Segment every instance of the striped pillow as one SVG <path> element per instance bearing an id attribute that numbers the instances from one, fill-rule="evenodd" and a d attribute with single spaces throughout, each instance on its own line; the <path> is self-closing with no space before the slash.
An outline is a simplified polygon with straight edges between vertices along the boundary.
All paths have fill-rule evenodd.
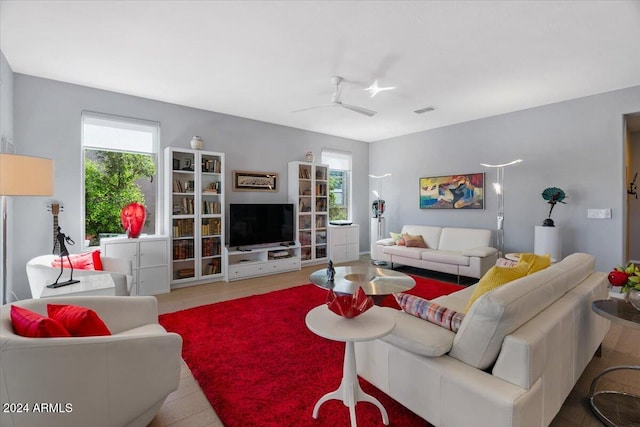
<path id="1" fill-rule="evenodd" d="M 450 330 L 453 332 L 457 332 L 466 314 L 457 312 L 453 310 L 430 301 L 413 295 L 402 293 L 396 293 L 394 296 L 399 305 L 405 313 L 409 314 L 428 321 L 432 323 Z"/>
<path id="2" fill-rule="evenodd" d="M 518 263 L 518 261 L 511 260 L 504 258 L 498 258 L 495 265 L 497 266 L 504 267 L 513 267 L 517 265 Z"/>

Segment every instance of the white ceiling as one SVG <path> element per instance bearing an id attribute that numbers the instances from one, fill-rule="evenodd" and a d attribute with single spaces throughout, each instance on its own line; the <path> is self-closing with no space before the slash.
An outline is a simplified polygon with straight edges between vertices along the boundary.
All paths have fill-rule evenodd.
<path id="1" fill-rule="evenodd" d="M 372 141 L 598 93 L 640 85 L 640 1 L 371 1 L 4 1 L 0 1 L 0 46 L 14 72 L 89 86 L 364 141 Z M 295 110 L 330 102 L 332 91 L 330 78 L 336 74 L 345 78 L 343 102 L 380 112 L 371 118 L 338 107 L 291 113 Z M 381 86 L 397 86 L 396 90 L 382 92 L 372 99 L 363 89 L 377 79 Z M 434 105 L 434 112 L 417 115 L 412 111 Z"/>

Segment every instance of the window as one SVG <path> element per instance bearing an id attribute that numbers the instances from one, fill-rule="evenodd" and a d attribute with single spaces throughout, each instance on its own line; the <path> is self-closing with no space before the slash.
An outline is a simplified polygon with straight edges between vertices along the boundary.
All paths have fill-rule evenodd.
<path id="1" fill-rule="evenodd" d="M 143 230 L 144 234 L 156 234 L 160 223 L 159 212 L 157 164 L 159 129 L 159 123 L 101 114 L 84 112 L 82 116 L 82 135 L 84 170 L 84 224 L 85 246 L 99 245 L 100 238 L 123 234 L 124 230 L 121 224 L 120 213 L 123 207 L 132 202 L 137 202 L 146 206 L 147 216 Z"/>
<path id="2" fill-rule="evenodd" d="M 322 164 L 329 164 L 329 185 L 330 189 L 329 198 L 329 218 L 331 221 L 340 220 L 349 220 L 351 216 L 351 183 L 350 179 L 352 159 L 351 153 L 339 151 L 327 150 L 322 150 Z"/>

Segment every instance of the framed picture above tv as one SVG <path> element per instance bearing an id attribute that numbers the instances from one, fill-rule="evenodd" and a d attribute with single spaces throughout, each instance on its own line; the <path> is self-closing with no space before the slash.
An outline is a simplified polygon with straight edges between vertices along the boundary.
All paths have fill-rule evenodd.
<path id="1" fill-rule="evenodd" d="M 233 191 L 256 191 L 277 192 L 279 183 L 278 173 L 272 172 L 261 172 L 243 171 L 233 170 Z"/>
<path id="2" fill-rule="evenodd" d="M 423 177 L 419 179 L 419 203 L 421 209 L 484 209 L 484 173 L 474 173 L 472 174 L 465 174 L 429 177 Z"/>

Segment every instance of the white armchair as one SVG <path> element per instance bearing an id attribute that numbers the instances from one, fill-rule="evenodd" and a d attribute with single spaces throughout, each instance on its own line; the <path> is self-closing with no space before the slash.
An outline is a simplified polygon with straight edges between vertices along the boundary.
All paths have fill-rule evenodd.
<path id="1" fill-rule="evenodd" d="M 104 271 L 74 269 L 73 273 L 74 277 L 97 274 L 111 274 L 116 288 L 115 296 L 127 296 L 131 294 L 133 278 L 132 273 L 132 265 L 130 260 L 126 259 L 100 256 Z M 32 298 L 39 298 L 43 290 L 46 285 L 54 282 L 60 273 L 60 269 L 52 267 L 52 261 L 58 257 L 52 254 L 35 257 L 27 263 L 26 268 L 27 275 L 31 291 Z M 63 275 L 63 279 L 69 278 L 70 269 L 65 269 Z"/>
<path id="2" fill-rule="evenodd" d="M 178 334 L 168 332 L 158 323 L 157 300 L 153 297 L 134 297 L 86 296 L 82 297 L 62 297 L 55 300 L 55 304 L 72 304 L 94 309 L 114 335 L 108 336 L 73 338 L 26 338 L 15 334 L 11 322 L 9 304 L 0 307 L 0 402 L 18 404 L 29 403 L 30 413 L 0 412 L 0 423 L 3 427 L 78 426 L 147 426 L 159 410 L 168 394 L 179 387 L 182 339 Z M 31 299 L 12 303 L 46 316 L 48 299 Z M 34 413 L 34 403 L 57 405 L 61 413 Z"/>

